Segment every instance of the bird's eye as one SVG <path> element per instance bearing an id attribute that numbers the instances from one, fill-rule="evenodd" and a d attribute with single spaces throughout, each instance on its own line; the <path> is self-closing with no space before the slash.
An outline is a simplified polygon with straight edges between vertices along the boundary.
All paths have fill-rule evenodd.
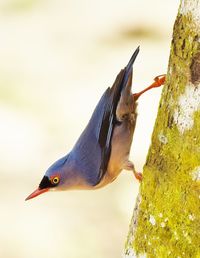
<path id="1" fill-rule="evenodd" d="M 53 183 L 55 185 L 59 183 L 60 179 L 58 176 L 55 176 L 51 178 L 52 185 Z"/>

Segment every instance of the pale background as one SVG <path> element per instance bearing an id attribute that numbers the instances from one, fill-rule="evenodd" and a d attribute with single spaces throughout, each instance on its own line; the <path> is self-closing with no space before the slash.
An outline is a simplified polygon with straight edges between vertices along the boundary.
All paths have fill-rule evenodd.
<path id="1" fill-rule="evenodd" d="M 139 185 L 130 172 L 125 172 L 112 184 L 103 189 L 95 191 L 79 191 L 56 193 L 49 193 L 27 202 L 23 201 L 38 185 L 47 167 L 54 161 L 69 151 L 86 124 L 98 100 L 107 87 L 111 86 L 119 70 L 125 66 L 135 48 L 140 44 L 141 50 L 134 67 L 133 90 L 139 91 L 152 82 L 153 77 L 166 72 L 173 26 L 179 2 L 172 0 L 167 1 L 145 0 L 93 0 L 88 1 L 74 0 L 0 0 L 0 161 L 0 173 L 1 177 L 0 198 L 0 257 L 9 258 L 114 258 L 121 257 Z M 140 98 L 138 111 L 139 115 L 131 155 L 137 170 L 142 171 L 149 145 L 161 90 L 155 89 Z"/>

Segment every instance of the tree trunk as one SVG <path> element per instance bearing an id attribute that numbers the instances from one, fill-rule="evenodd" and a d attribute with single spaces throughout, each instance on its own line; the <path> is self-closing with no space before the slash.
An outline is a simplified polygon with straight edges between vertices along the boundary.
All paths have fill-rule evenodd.
<path id="1" fill-rule="evenodd" d="M 163 90 L 158 113 L 152 137 L 152 141 L 145 166 L 144 165 L 143 179 L 140 189 L 140 193 L 137 199 L 125 249 L 125 258 L 141 257 L 160 258 L 170 257 L 174 258 L 183 257 L 200 257 L 200 0 L 182 0 L 175 23 L 166 83 Z"/>

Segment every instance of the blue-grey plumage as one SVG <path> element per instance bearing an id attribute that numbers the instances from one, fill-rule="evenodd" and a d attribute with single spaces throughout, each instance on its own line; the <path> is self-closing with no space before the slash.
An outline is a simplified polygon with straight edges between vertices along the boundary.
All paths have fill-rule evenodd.
<path id="1" fill-rule="evenodd" d="M 112 87 L 107 89 L 104 93 L 97 105 L 88 124 L 76 143 L 70 153 L 57 161 L 47 170 L 40 184 L 38 189 L 28 196 L 26 200 L 30 199 L 40 194 L 49 190 L 91 189 L 94 189 L 102 187 L 113 181 L 123 169 L 132 170 L 135 174 L 136 178 L 141 179 L 141 174 L 135 172 L 133 164 L 129 159 L 129 155 L 134 131 L 136 122 L 137 114 L 136 110 L 137 106 L 137 102 L 136 101 L 139 95 L 131 93 L 132 77 L 132 66 L 139 52 L 139 46 L 133 54 L 127 66 L 120 71 Z"/>

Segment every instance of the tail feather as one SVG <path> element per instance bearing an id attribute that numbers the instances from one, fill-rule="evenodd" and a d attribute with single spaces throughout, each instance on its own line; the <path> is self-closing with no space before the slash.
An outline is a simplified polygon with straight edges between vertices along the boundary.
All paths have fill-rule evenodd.
<path id="1" fill-rule="evenodd" d="M 134 52 L 126 67 L 126 71 L 129 72 L 130 72 L 130 68 L 131 69 L 134 62 L 140 50 L 140 46 L 138 46 L 136 50 Z"/>
<path id="2" fill-rule="evenodd" d="M 130 74 L 132 71 L 132 67 L 135 60 L 139 52 L 140 48 L 140 47 L 139 45 L 133 54 L 126 67 L 125 66 L 125 71 L 123 83 L 123 86 L 126 85 Z"/>

